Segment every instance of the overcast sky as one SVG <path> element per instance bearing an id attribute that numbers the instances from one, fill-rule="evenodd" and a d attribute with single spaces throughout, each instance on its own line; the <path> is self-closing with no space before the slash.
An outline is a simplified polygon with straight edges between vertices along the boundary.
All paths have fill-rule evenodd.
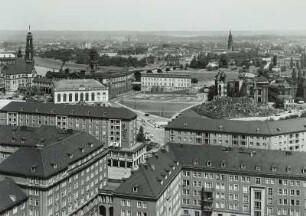
<path id="1" fill-rule="evenodd" d="M 1 1 L 0 20 L 0 30 L 25 30 L 30 23 L 33 30 L 92 30 L 96 31 L 123 30 L 155 31 L 160 30 L 192 30 L 199 31 L 220 30 L 226 30 L 230 29 L 237 30 L 306 30 L 306 0 L 4 0 Z"/>

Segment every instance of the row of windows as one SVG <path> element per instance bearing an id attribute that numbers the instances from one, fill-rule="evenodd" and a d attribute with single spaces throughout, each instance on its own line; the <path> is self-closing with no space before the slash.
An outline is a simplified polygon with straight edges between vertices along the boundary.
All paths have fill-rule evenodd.
<path id="1" fill-rule="evenodd" d="M 84 97 L 84 93 L 79 93 L 81 94 L 75 93 L 74 96 L 74 101 L 89 101 L 89 93 L 85 93 L 85 100 Z M 61 102 L 61 101 L 63 98 L 63 102 L 68 102 L 67 99 L 67 94 L 64 93 L 63 95 L 59 94 L 57 94 L 57 102 Z M 73 95 L 71 92 L 69 95 L 68 93 L 68 98 L 69 102 L 72 102 L 73 100 Z M 95 93 L 92 93 L 91 96 L 91 101 L 95 101 L 96 96 Z M 97 94 L 97 100 L 100 101 L 101 94 L 99 91 Z M 106 96 L 106 92 L 104 92 L 102 94 L 104 98 Z"/>

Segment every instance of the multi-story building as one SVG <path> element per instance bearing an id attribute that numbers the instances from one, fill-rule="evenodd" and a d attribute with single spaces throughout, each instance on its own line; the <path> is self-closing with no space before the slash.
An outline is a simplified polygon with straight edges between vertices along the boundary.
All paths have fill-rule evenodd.
<path id="1" fill-rule="evenodd" d="M 306 147 L 305 143 L 306 137 L 306 118 L 301 118 L 278 121 L 247 121 L 231 120 L 209 119 L 190 117 L 178 117 L 171 121 L 165 128 L 165 142 L 172 142 L 188 144 L 207 145 L 217 145 L 233 147 L 234 146 L 246 148 L 254 148 L 280 150 L 297 151 L 306 151 Z"/>
<path id="2" fill-rule="evenodd" d="M 190 75 L 186 74 L 172 73 L 142 73 L 141 76 L 141 90 L 145 92 L 183 92 L 187 92 L 190 90 L 191 86 L 191 79 Z"/>
<path id="3" fill-rule="evenodd" d="M 112 193 L 115 215 L 160 216 L 182 215 L 187 216 L 247 216 L 286 215 L 300 216 L 305 215 L 306 169 L 305 152 L 292 152 L 256 149 L 233 148 L 217 146 L 180 144 L 175 143 L 168 145 L 158 152 L 136 171 Z"/>
<path id="4" fill-rule="evenodd" d="M 33 79 L 32 86 L 34 86 L 43 91 L 47 93 L 51 94 L 53 86 L 53 82 L 52 80 L 45 77 L 38 77 L 38 76 Z"/>
<path id="5" fill-rule="evenodd" d="M 33 40 L 32 33 L 28 31 L 26 42 L 26 54 L 24 60 L 22 57 L 21 50 L 19 50 L 17 56 L 16 60 L 12 63 L 8 64 L 4 66 L 2 71 L 1 72 L 4 79 L 5 89 L 6 92 L 15 92 L 20 87 L 28 87 L 32 85 L 32 82 L 37 73 L 36 73 L 34 65 L 34 58 Z"/>
<path id="6" fill-rule="evenodd" d="M 124 165 L 124 167 L 129 167 L 131 163 L 137 166 L 139 161 L 144 162 L 144 155 L 146 146 L 142 143 L 136 142 L 137 126 L 137 115 L 131 111 L 125 108 L 112 107 L 90 106 L 74 105 L 47 103 L 27 102 L 11 102 L 0 110 L 0 125 L 26 126 L 31 127 L 38 127 L 43 125 L 54 126 L 64 129 L 70 129 L 83 131 L 95 137 L 107 145 L 112 147 L 114 152 L 118 152 L 123 151 L 121 157 L 110 158 L 110 164 Z"/>
<path id="7" fill-rule="evenodd" d="M 79 103 L 98 104 L 102 104 L 107 105 L 108 101 L 108 89 L 102 84 L 98 81 L 93 79 L 74 79 L 70 80 L 61 80 L 54 83 L 53 92 L 54 103 L 59 103 L 74 104 Z"/>
<path id="8" fill-rule="evenodd" d="M 41 132 L 39 141 L 37 136 L 18 136 L 14 139 L 16 143 L 28 142 L 32 147 L 21 147 L 6 159 L 0 163 L 0 179 L 9 178 L 13 180 L 23 191 L 28 197 L 25 207 L 25 215 L 41 216 L 68 215 L 97 215 L 99 199 L 98 198 L 98 191 L 106 185 L 107 175 L 107 158 L 108 150 L 104 144 L 85 132 L 69 130 L 54 131 L 45 133 Z M 2 191 L 0 197 L 2 202 Z"/>
<path id="9" fill-rule="evenodd" d="M 1 181 L 0 182 L 0 195 L 1 193 L 0 200 L 0 216 L 25 216 L 26 214 L 26 210 L 25 206 L 28 199 L 28 197 L 22 189 L 16 185 L 16 183 L 10 179 L 5 179 Z"/>

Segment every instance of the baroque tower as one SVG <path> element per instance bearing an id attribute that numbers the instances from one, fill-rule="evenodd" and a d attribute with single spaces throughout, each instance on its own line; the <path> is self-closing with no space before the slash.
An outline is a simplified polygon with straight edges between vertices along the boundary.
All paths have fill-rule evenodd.
<path id="1" fill-rule="evenodd" d="M 97 71 L 98 69 L 97 53 L 97 52 L 93 47 L 90 51 L 90 59 L 89 64 L 90 72 L 92 72 L 92 73 Z"/>
<path id="2" fill-rule="evenodd" d="M 227 50 L 228 52 L 232 52 L 233 50 L 233 37 L 231 31 L 231 29 L 229 34 L 228 41 L 228 45 Z"/>
<path id="3" fill-rule="evenodd" d="M 30 25 L 29 27 L 29 31 L 27 35 L 26 42 L 25 57 L 25 61 L 28 63 L 34 63 L 34 54 L 33 41 L 33 37 L 31 32 L 30 31 Z"/>

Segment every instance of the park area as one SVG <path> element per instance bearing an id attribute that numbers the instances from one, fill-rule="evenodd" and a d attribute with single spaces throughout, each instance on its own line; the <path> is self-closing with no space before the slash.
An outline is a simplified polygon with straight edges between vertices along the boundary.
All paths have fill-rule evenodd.
<path id="1" fill-rule="evenodd" d="M 200 104 L 204 101 L 204 94 L 156 94 L 148 93 L 148 94 L 137 92 L 139 93 L 134 93 L 130 95 L 124 95 L 119 101 L 120 103 L 133 109 L 141 111 L 145 113 L 152 114 L 167 118 L 170 118 L 182 110 Z"/>

